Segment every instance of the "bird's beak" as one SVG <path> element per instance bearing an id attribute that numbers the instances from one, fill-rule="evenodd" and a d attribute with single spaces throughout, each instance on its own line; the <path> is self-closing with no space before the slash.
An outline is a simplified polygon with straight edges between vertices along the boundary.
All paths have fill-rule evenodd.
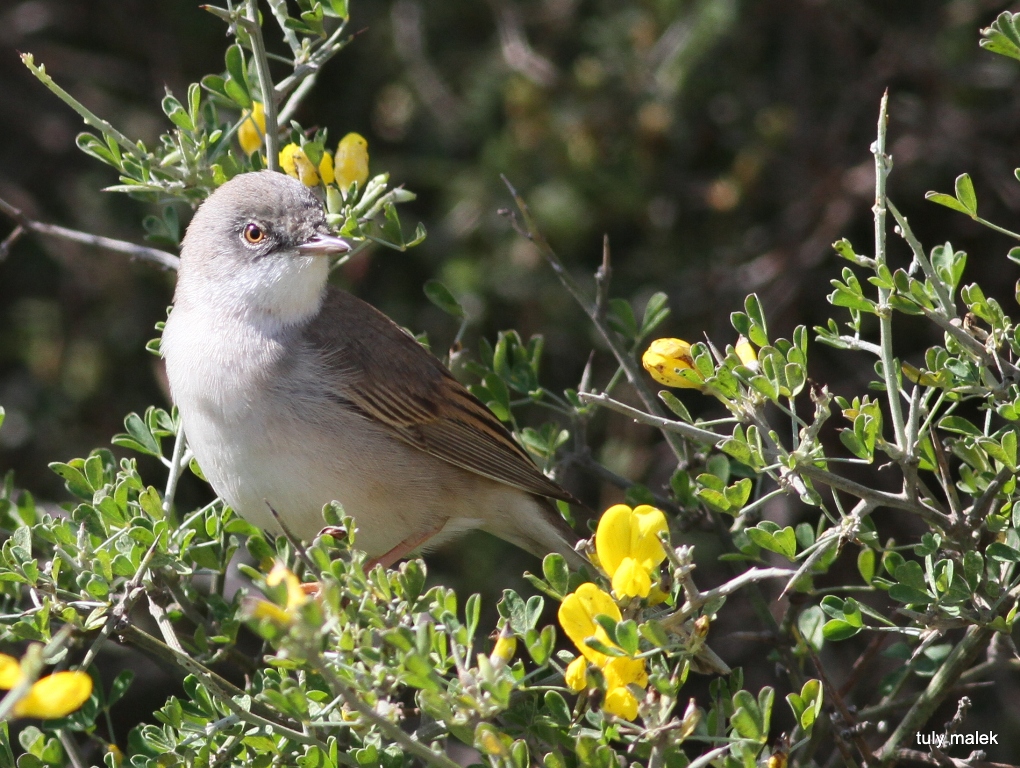
<path id="1" fill-rule="evenodd" d="M 346 253 L 353 249 L 348 242 L 341 238 L 330 235 L 317 234 L 307 241 L 297 246 L 297 250 L 303 255 L 320 256 L 328 256 Z"/>

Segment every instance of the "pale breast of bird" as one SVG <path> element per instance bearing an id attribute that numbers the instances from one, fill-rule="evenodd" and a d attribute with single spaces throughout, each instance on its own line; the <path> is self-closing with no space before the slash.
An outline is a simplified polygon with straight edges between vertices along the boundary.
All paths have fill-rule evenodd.
<path id="1" fill-rule="evenodd" d="M 279 328 L 268 332 L 264 324 L 253 324 L 240 317 L 210 312 L 201 306 L 177 307 L 170 315 L 163 337 L 163 349 L 174 398 L 183 416 L 188 442 L 201 468 L 217 493 L 246 520 L 273 533 L 281 531 L 270 505 L 296 537 L 310 541 L 323 526 L 322 505 L 336 500 L 358 521 L 357 546 L 372 555 L 385 553 L 411 536 L 431 532 L 437 525 L 436 511 L 445 510 L 462 530 L 480 525 L 471 507 L 478 504 L 507 504 L 489 497 L 512 490 L 472 473 L 454 470 L 446 463 L 405 444 L 352 409 L 324 407 L 329 398 L 308 394 L 319 392 L 330 376 L 311 368 L 316 356 L 296 354 L 302 341 L 296 328 Z M 464 510 L 449 509 L 449 498 L 464 500 Z M 307 430 L 307 423 L 317 423 L 321 429 Z M 322 473 L 323 456 L 330 471 Z M 181 352 L 185 338 L 187 354 Z"/>

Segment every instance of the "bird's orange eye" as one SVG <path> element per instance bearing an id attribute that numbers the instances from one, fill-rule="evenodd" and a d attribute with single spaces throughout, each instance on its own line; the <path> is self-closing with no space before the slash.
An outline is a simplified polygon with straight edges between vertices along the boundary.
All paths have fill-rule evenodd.
<path id="1" fill-rule="evenodd" d="M 263 241 L 266 235 L 262 228 L 253 222 L 247 224 L 243 233 L 244 239 L 251 244 L 257 244 Z"/>

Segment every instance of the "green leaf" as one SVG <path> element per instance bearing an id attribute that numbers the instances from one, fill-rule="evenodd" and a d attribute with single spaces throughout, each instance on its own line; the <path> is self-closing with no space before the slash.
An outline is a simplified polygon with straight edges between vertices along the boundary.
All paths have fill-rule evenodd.
<path id="1" fill-rule="evenodd" d="M 569 569 L 563 556 L 557 553 L 551 553 L 544 558 L 542 564 L 544 577 L 554 591 L 561 595 L 565 595 L 569 588 Z"/>
<path id="2" fill-rule="evenodd" d="M 825 614 L 820 606 L 811 606 L 800 613 L 797 622 L 798 628 L 803 638 L 816 652 L 820 650 L 823 644 L 823 632 L 825 621 Z"/>
<path id="3" fill-rule="evenodd" d="M 509 620 L 511 628 L 515 633 L 523 635 L 527 630 L 527 609 L 524 601 L 516 591 L 509 589 L 504 589 L 502 600 L 496 605 L 501 616 Z"/>
<path id="4" fill-rule="evenodd" d="M 693 419 L 688 410 L 678 398 L 668 391 L 659 391 L 659 397 L 668 408 L 677 416 L 682 420 L 688 423 L 693 423 Z"/>
<path id="5" fill-rule="evenodd" d="M 446 313 L 457 319 L 462 319 L 466 316 L 463 308 L 446 286 L 438 280 L 430 279 L 424 284 L 423 289 L 426 296 L 430 302 Z"/>
<path id="6" fill-rule="evenodd" d="M 956 197 L 970 215 L 977 216 L 977 201 L 973 183 L 968 174 L 964 173 L 957 177 L 955 184 Z"/>
<path id="7" fill-rule="evenodd" d="M 939 421 L 938 425 L 939 429 L 961 434 L 975 436 L 981 436 L 983 433 L 979 428 L 965 418 L 951 415 L 945 417 Z"/>
<path id="8" fill-rule="evenodd" d="M 667 293 L 657 292 L 651 296 L 646 304 L 639 334 L 639 338 L 644 338 L 670 316 Z"/>
<path id="9" fill-rule="evenodd" d="M 48 465 L 50 469 L 64 479 L 67 488 L 69 492 L 78 497 L 87 500 L 92 500 L 94 492 L 92 488 L 81 471 L 68 464 L 57 462 L 53 462 Z"/>
<path id="10" fill-rule="evenodd" d="M 169 119 L 179 128 L 186 131 L 193 132 L 196 130 L 196 126 L 182 104 L 178 100 L 168 93 L 162 101 L 162 109 Z"/>
<path id="11" fill-rule="evenodd" d="M 927 589 L 927 585 L 922 567 L 917 561 L 906 561 L 901 564 L 896 566 L 893 575 L 896 580 L 908 586 L 921 590 Z"/>
<path id="12" fill-rule="evenodd" d="M 114 445 L 129 448 L 138 452 L 161 458 L 162 452 L 159 440 L 154 436 L 145 421 L 136 413 L 132 412 L 126 417 L 124 423 L 128 434 L 117 434 L 111 441 Z"/>
<path id="13" fill-rule="evenodd" d="M 733 697 L 733 702 L 735 710 L 730 720 L 731 725 L 740 737 L 754 741 L 763 742 L 768 737 L 764 725 L 763 714 L 759 706 L 759 702 L 748 692 L 740 689 Z"/>
<path id="14" fill-rule="evenodd" d="M 329 10 L 338 17 L 345 20 L 349 19 L 348 0 L 329 0 Z"/>
<path id="15" fill-rule="evenodd" d="M 822 687 L 820 681 L 816 679 L 810 679 L 803 684 L 800 694 L 793 693 L 788 694 L 786 698 L 799 724 L 805 731 L 809 731 L 820 713 L 823 704 Z"/>
<path id="16" fill-rule="evenodd" d="M 991 52 L 1020 60 L 1020 36 L 1015 25 L 1017 16 L 1005 10 L 997 18 L 990 27 L 981 30 L 982 39 L 978 44 Z"/>
<path id="17" fill-rule="evenodd" d="M 993 542 L 985 549 L 985 556 L 993 560 L 1001 562 L 1020 562 L 1020 551 L 1008 545 L 1001 542 Z"/>
<path id="18" fill-rule="evenodd" d="M 754 543 L 763 548 L 780 554 L 792 561 L 796 553 L 796 535 L 794 530 L 790 525 L 780 530 L 770 531 L 770 527 L 776 524 L 769 521 L 763 521 L 754 528 L 746 529 L 745 533 Z"/>
<path id="19" fill-rule="evenodd" d="M 756 294 L 750 294 L 745 299 L 745 310 L 751 323 L 746 334 L 745 334 L 752 343 L 759 347 L 768 346 L 767 326 L 760 302 Z"/>
<path id="20" fill-rule="evenodd" d="M 939 193 L 932 191 L 925 193 L 925 199 L 944 206 L 961 213 L 971 215 L 971 212 L 959 201 L 953 196 L 943 193 Z"/>
<path id="21" fill-rule="evenodd" d="M 857 627 L 844 620 L 838 619 L 831 619 L 824 624 L 822 632 L 825 639 L 834 642 L 844 640 L 854 636 L 861 631 L 861 627 Z"/>
<path id="22" fill-rule="evenodd" d="M 635 340 L 638 335 L 638 328 L 633 309 L 628 301 L 619 298 L 615 298 L 608 301 L 607 322 L 613 329 L 629 340 Z"/>
<path id="23" fill-rule="evenodd" d="M 929 604 L 935 601 L 935 597 L 926 592 L 904 584 L 893 584 L 889 589 L 888 593 L 891 598 L 899 602 L 910 604 Z"/>
<path id="24" fill-rule="evenodd" d="M 226 67 L 229 77 L 225 85 L 227 94 L 242 107 L 251 108 L 252 101 L 248 85 L 243 51 L 240 45 L 235 44 L 228 47 L 225 56 Z M 233 83 L 234 88 L 230 89 Z"/>
<path id="25" fill-rule="evenodd" d="M 622 649 L 632 656 L 636 655 L 639 651 L 639 637 L 635 621 L 629 619 L 616 624 L 616 635 L 617 641 Z"/>
<path id="26" fill-rule="evenodd" d="M 857 559 L 857 564 L 858 570 L 864 581 L 870 585 L 874 578 L 876 570 L 876 554 L 873 549 L 866 547 L 859 552 Z"/>
<path id="27" fill-rule="evenodd" d="M 556 724 L 562 727 L 568 726 L 572 720 L 570 709 L 562 695 L 555 691 L 547 691 L 544 695 L 544 701 L 546 709 Z"/>

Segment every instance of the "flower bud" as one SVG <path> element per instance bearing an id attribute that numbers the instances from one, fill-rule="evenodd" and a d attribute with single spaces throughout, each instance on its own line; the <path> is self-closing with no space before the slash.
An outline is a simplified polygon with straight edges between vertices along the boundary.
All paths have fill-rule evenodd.
<path id="1" fill-rule="evenodd" d="M 757 371 L 759 366 L 756 351 L 754 347 L 747 338 L 741 335 L 738 339 L 735 348 L 735 352 L 743 365 L 752 370 Z"/>
<path id="2" fill-rule="evenodd" d="M 251 155 L 262 146 L 266 128 L 264 107 L 261 102 L 254 102 L 251 110 L 246 110 L 242 116 L 242 121 L 237 131 L 237 135 L 240 146 L 247 155 Z"/>
<path id="3" fill-rule="evenodd" d="M 642 357 L 642 365 L 658 383 L 671 387 L 701 389 L 701 385 L 685 377 L 680 371 L 692 370 L 699 380 L 701 376 L 695 371 L 691 351 L 691 345 L 682 339 L 663 338 L 652 342 Z"/>

